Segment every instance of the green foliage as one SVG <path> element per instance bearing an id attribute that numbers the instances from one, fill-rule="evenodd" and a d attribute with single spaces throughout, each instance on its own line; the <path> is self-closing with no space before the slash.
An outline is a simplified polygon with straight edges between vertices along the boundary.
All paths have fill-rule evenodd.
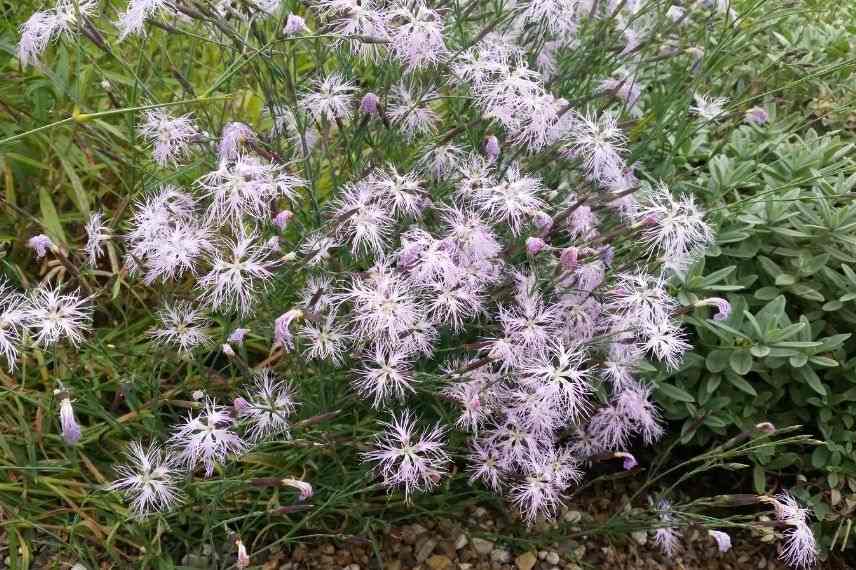
<path id="1" fill-rule="evenodd" d="M 803 135 L 783 136 L 774 129 L 743 127 L 737 130 L 694 182 L 719 209 L 722 220 L 717 245 L 689 271 L 679 288 L 679 298 L 688 312 L 686 320 L 694 332 L 694 349 L 679 369 L 661 380 L 659 400 L 669 418 L 681 422 L 681 442 L 705 446 L 762 422 L 784 425 L 803 424 L 825 444 L 807 455 L 754 452 L 756 490 L 764 493 L 767 475 L 796 469 L 805 475 L 823 474 L 825 484 L 837 491 L 835 503 L 843 517 L 852 512 L 852 503 L 841 498 L 856 491 L 856 339 L 852 334 L 856 327 L 856 177 L 851 146 L 832 133 L 823 137 L 810 130 Z M 729 318 L 715 321 L 709 307 L 697 306 L 698 301 L 715 296 L 726 297 L 732 306 Z M 818 503 L 819 514 L 830 508 Z M 826 520 L 836 520 L 838 515 L 830 513 Z"/>

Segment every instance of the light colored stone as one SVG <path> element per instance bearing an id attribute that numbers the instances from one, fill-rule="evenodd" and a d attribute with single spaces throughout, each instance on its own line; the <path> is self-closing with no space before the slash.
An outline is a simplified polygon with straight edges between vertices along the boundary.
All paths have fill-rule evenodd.
<path id="1" fill-rule="evenodd" d="M 582 513 L 578 511 L 574 510 L 570 510 L 565 512 L 563 516 L 563 521 L 570 523 L 574 523 L 579 522 L 582 518 Z"/>
<path id="2" fill-rule="evenodd" d="M 418 524 L 415 524 L 411 525 L 411 529 L 413 530 L 414 534 L 418 536 L 427 532 L 427 529 L 417 523 Z"/>
<path id="3" fill-rule="evenodd" d="M 510 561 L 511 557 L 510 553 L 506 550 L 497 548 L 499 549 L 494 549 L 491 553 L 491 559 L 496 562 L 504 563 Z"/>
<path id="4" fill-rule="evenodd" d="M 641 546 L 646 545 L 648 538 L 647 531 L 642 530 L 638 531 L 631 532 L 631 536 L 635 542 Z"/>
<path id="5" fill-rule="evenodd" d="M 537 558 L 534 552 L 526 552 L 516 558 L 515 563 L 519 570 L 530 570 L 534 567 L 537 562 Z"/>
<path id="6" fill-rule="evenodd" d="M 444 555 L 434 555 L 429 557 L 426 561 L 427 566 L 433 570 L 447 570 L 451 567 L 452 563 L 451 559 Z"/>
<path id="7" fill-rule="evenodd" d="M 457 538 L 455 542 L 455 549 L 460 550 L 466 546 L 469 542 L 468 536 L 464 533 L 460 533 Z"/>
<path id="8" fill-rule="evenodd" d="M 548 552 L 545 558 L 546 562 L 553 565 L 558 565 L 560 561 L 560 557 L 559 557 L 558 553 L 554 552 L 555 551 L 552 551 Z"/>
<path id="9" fill-rule="evenodd" d="M 402 564 L 400 560 L 394 560 L 390 561 L 386 561 L 384 565 L 384 570 L 401 570 L 401 564 Z"/>
<path id="10" fill-rule="evenodd" d="M 484 555 L 490 554 L 494 547 L 495 546 L 493 542 L 479 538 L 472 538 L 472 544 L 475 549 L 479 554 Z"/>
<path id="11" fill-rule="evenodd" d="M 469 563 L 460 563 L 459 566 L 459 570 L 473 570 L 473 564 Z"/>
<path id="12" fill-rule="evenodd" d="M 432 553 L 437 544 L 437 540 L 432 538 L 428 538 L 419 546 L 417 551 L 415 552 L 415 556 L 417 563 L 421 563 L 428 559 L 428 558 Z"/>

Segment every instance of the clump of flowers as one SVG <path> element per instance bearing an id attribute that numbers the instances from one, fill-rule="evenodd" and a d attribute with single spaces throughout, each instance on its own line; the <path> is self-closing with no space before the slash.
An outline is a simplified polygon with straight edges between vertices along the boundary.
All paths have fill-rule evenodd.
<path id="1" fill-rule="evenodd" d="M 176 359 L 190 364 L 210 350 L 239 369 L 246 382 L 218 400 L 200 393 L 187 416 L 175 423 L 164 445 L 134 443 L 112 489 L 123 493 L 136 517 L 170 509 L 180 502 L 179 480 L 200 472 L 208 479 L 263 441 L 289 439 L 300 386 L 266 367 L 281 358 L 348 372 L 350 389 L 378 419 L 380 430 L 362 457 L 388 491 L 401 490 L 407 502 L 436 488 L 451 469 L 446 435 L 454 429 L 467 435 L 466 469 L 473 484 L 482 484 L 507 500 L 528 524 L 556 517 L 571 490 L 601 456 L 621 457 L 627 470 L 638 465 L 631 448 L 659 441 L 667 429 L 642 370 L 651 364 L 675 370 L 691 347 L 671 284 L 714 240 L 711 222 L 686 189 L 657 180 L 647 165 L 633 162 L 626 119 L 639 116 L 647 101 L 640 53 L 657 34 L 637 2 L 548 1 L 523 3 L 462 43 L 470 22 L 426 1 L 315 0 L 310 14 L 336 55 L 309 77 L 288 77 L 287 97 L 268 104 L 265 127 L 240 116 L 202 131 L 203 114 L 172 115 L 155 104 L 145 106 L 138 128 L 159 170 L 178 167 L 193 152 L 206 172 L 184 187 L 165 185 L 142 194 L 126 219 L 107 220 L 100 212 L 89 218 L 84 252 L 93 266 L 105 251 L 124 250 L 124 272 L 159 292 L 148 335 L 155 346 L 175 348 Z M 0 289 L 0 350 L 13 368 L 25 332 L 42 348 L 64 339 L 79 346 L 92 323 L 92 299 L 48 283 L 25 295 Z M 562 51 L 574 48 L 587 19 L 600 19 L 613 33 L 619 67 L 595 81 L 598 93 L 584 102 L 567 100 L 554 84 Z M 25 23 L 18 51 L 23 64 L 33 64 L 55 36 L 75 23 L 64 4 Z M 250 1 L 237 7 L 220 1 L 202 26 L 247 25 L 281 12 L 279 1 Z M 173 13 L 181 6 L 155 0 L 132 0 L 117 22 L 119 39 L 142 33 L 153 16 Z M 809 561 L 806 514 L 782 497 L 780 520 L 793 527 L 783 556 L 799 564 Z M 667 501 L 657 503 L 657 542 L 670 557 L 679 546 L 678 520 Z M 409 407 L 418 399 L 431 398 L 457 416 L 454 425 L 426 425 Z M 249 329 L 270 353 L 255 370 L 238 355 Z M 696 94 L 692 113 L 707 122 L 723 116 L 725 100 Z M 290 14 L 278 31 L 298 51 L 307 28 L 305 17 Z M 65 440 L 76 444 L 81 434 L 67 396 L 60 409 Z M 285 277 L 303 290 L 290 307 L 268 294 Z M 28 243 L 40 258 L 57 248 L 37 235 Z M 700 303 L 716 307 L 718 321 L 731 310 L 725 299 L 712 298 Z M 304 500 L 313 494 L 310 484 L 288 478 Z M 245 545 L 237 541 L 238 565 L 250 564 Z M 435 371 L 440 386 L 421 382 L 425 370 Z M 183 9 L 182 25 L 193 25 L 196 10 Z M 361 58 L 359 65 L 332 65 L 349 56 Z M 74 14 L 92 13 L 89 3 L 80 3 Z"/>

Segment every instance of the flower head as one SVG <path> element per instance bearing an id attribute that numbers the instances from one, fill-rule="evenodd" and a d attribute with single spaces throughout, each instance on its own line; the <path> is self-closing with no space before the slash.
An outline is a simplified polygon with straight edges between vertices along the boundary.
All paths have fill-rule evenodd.
<path id="1" fill-rule="evenodd" d="M 390 422 L 381 424 L 386 429 L 377 436 L 374 450 L 363 455 L 365 459 L 376 463 L 375 471 L 387 487 L 404 487 L 405 500 L 409 502 L 414 491 L 427 491 L 435 487 L 446 470 L 446 466 L 450 460 L 443 447 L 443 430 L 438 424 L 429 431 L 417 432 L 415 419 L 406 411 L 399 416 L 393 415 Z"/>
<path id="2" fill-rule="evenodd" d="M 706 121 L 713 121 L 721 117 L 725 113 L 724 106 L 728 104 L 728 99 L 724 97 L 712 97 L 699 93 L 693 95 L 695 103 L 689 109 L 698 116 Z"/>
<path id="3" fill-rule="evenodd" d="M 234 421 L 224 407 L 218 405 L 213 401 L 207 401 L 199 415 L 190 414 L 184 422 L 174 427 L 170 441 L 170 445 L 179 452 L 176 460 L 191 470 L 195 470 L 198 466 L 204 467 L 206 477 L 210 477 L 213 473 L 215 466 L 224 463 L 227 455 L 242 453 L 246 448 L 246 444 L 233 429 Z"/>
<path id="4" fill-rule="evenodd" d="M 176 346 L 181 353 L 187 353 L 197 347 L 208 346 L 213 342 L 207 331 L 208 321 L 203 310 L 194 308 L 191 304 L 184 301 L 165 306 L 157 311 L 157 317 L 160 322 L 160 326 L 147 332 L 158 344 Z"/>
<path id="5" fill-rule="evenodd" d="M 234 240 L 227 240 L 226 251 L 216 251 L 211 258 L 211 270 L 200 278 L 198 283 L 204 290 L 203 297 L 208 304 L 221 310 L 235 309 L 243 316 L 250 314 L 260 291 L 264 289 L 273 276 L 273 269 L 278 265 L 278 261 L 270 259 L 270 249 L 256 242 L 257 236 L 255 232 L 247 234 L 242 230 Z"/>
<path id="6" fill-rule="evenodd" d="M 333 73 L 323 79 L 315 82 L 315 91 L 304 94 L 300 101 L 301 106 L 307 109 L 310 114 L 318 121 L 326 120 L 332 122 L 336 120 L 348 120 L 352 114 L 354 83 L 347 81 L 338 73 Z"/>
<path id="7" fill-rule="evenodd" d="M 438 63 L 447 52 L 443 36 L 443 22 L 439 13 L 428 7 L 424 0 L 417 0 L 413 2 L 399 1 L 387 12 L 387 26 L 390 32 L 390 47 L 394 55 L 411 70 Z"/>
<path id="8" fill-rule="evenodd" d="M 26 317 L 28 329 L 35 333 L 35 342 L 44 347 L 54 344 L 65 337 L 75 346 L 79 345 L 83 340 L 83 335 L 91 327 L 92 315 L 92 307 L 88 298 L 81 297 L 79 291 L 62 293 L 58 287 L 52 287 L 48 285 L 42 285 L 31 292 Z"/>
<path id="9" fill-rule="evenodd" d="M 21 333 L 28 324 L 30 306 L 27 298 L 13 289 L 4 278 L 0 278 L 0 354 L 6 357 L 8 369 L 11 373 L 15 369 L 18 352 L 18 345 L 21 339 Z"/>
<path id="10" fill-rule="evenodd" d="M 27 242 L 27 247 L 33 249 L 37 258 L 41 258 L 45 256 L 48 250 L 56 247 L 50 237 L 44 234 L 40 234 L 30 238 Z"/>
<path id="11" fill-rule="evenodd" d="M 144 27 L 145 21 L 157 12 L 163 9 L 167 9 L 168 4 L 167 0 L 130 0 L 126 10 L 120 15 L 116 24 L 120 31 L 119 39 L 120 41 L 133 34 L 145 35 L 145 31 Z"/>
<path id="12" fill-rule="evenodd" d="M 175 165 L 187 156 L 190 144 L 198 137 L 199 133 L 194 125 L 190 114 L 172 118 L 164 109 L 153 109 L 145 111 L 145 120 L 139 128 L 140 134 L 153 145 L 153 153 L 155 161 L 162 167 L 169 165 Z"/>
<path id="13" fill-rule="evenodd" d="M 139 442 L 132 442 L 127 451 L 129 462 L 116 468 L 119 478 L 111 484 L 110 489 L 119 491 L 129 500 L 132 513 L 136 518 L 144 518 L 155 512 L 169 511 L 179 500 L 178 481 L 178 472 L 174 456 L 152 443 L 146 448 Z"/>
<path id="14" fill-rule="evenodd" d="M 246 421 L 248 425 L 246 436 L 251 442 L 258 442 L 279 435 L 288 435 L 289 423 L 289 416 L 294 412 L 295 404 L 290 386 L 281 380 L 269 369 L 263 369 L 256 373 L 255 383 L 244 399 L 245 403 L 238 411 L 239 418 Z"/>

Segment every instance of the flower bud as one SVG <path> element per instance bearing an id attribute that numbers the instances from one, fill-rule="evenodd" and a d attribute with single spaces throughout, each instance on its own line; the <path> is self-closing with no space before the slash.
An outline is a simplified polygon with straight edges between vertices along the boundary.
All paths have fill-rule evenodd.
<path id="1" fill-rule="evenodd" d="M 312 497 L 314 493 L 312 485 L 308 482 L 287 478 L 282 480 L 282 483 L 287 486 L 293 487 L 299 491 L 299 500 L 302 502 Z"/>
<path id="2" fill-rule="evenodd" d="M 379 100 L 377 95 L 372 92 L 367 92 L 363 97 L 360 103 L 360 112 L 367 114 L 377 114 L 378 110 Z"/>
<path id="3" fill-rule="evenodd" d="M 244 411 L 250 408 L 250 404 L 244 397 L 238 397 L 233 400 L 233 406 L 236 412 L 240 415 Z"/>
<path id="4" fill-rule="evenodd" d="M 721 531 L 713 530 L 709 530 L 708 533 L 716 542 L 720 553 L 728 552 L 731 548 L 732 544 L 730 536 L 726 533 Z"/>
<path id="5" fill-rule="evenodd" d="M 560 265 L 567 271 L 573 272 L 576 268 L 578 260 L 578 248 L 571 246 L 561 251 L 560 258 Z"/>
<path id="6" fill-rule="evenodd" d="M 483 151 L 490 161 L 495 161 L 500 153 L 500 145 L 498 140 L 496 136 L 492 135 L 486 137 L 483 144 Z"/>
<path id="7" fill-rule="evenodd" d="M 537 255 L 541 251 L 547 246 L 546 242 L 543 239 L 535 237 L 529 237 L 526 241 L 526 247 L 528 255 Z"/>
<path id="8" fill-rule="evenodd" d="M 628 471 L 634 468 L 638 465 L 638 462 L 633 454 L 625 452 L 615 452 L 615 457 L 623 459 L 623 469 Z"/>
<path id="9" fill-rule="evenodd" d="M 552 228 L 553 224 L 553 219 L 548 213 L 541 211 L 537 211 L 533 217 L 533 224 L 538 230 L 544 234 L 548 233 Z"/>
<path id="10" fill-rule="evenodd" d="M 228 338 L 228 342 L 238 344 L 242 344 L 244 339 L 246 335 L 250 330 L 246 328 L 237 328 L 232 332 Z"/>
<path id="11" fill-rule="evenodd" d="M 747 110 L 744 119 L 746 123 L 757 125 L 762 125 L 767 123 L 769 119 L 769 114 L 764 108 L 755 106 Z"/>
<path id="12" fill-rule="evenodd" d="M 60 407 L 60 420 L 63 438 L 67 444 L 72 445 L 76 444 L 79 440 L 81 436 L 81 429 L 77 423 L 74 413 L 74 410 L 70 398 L 67 396 L 62 399 Z"/>
<path id="13" fill-rule="evenodd" d="M 287 37 L 302 32 L 310 32 L 305 22 L 304 18 L 295 14 L 289 14 L 284 27 L 283 32 Z"/>
<path id="14" fill-rule="evenodd" d="M 227 343 L 224 343 L 221 348 L 224 354 L 228 357 L 234 357 L 235 353 L 232 347 Z"/>
<path id="15" fill-rule="evenodd" d="M 237 562 L 236 564 L 237 568 L 242 569 L 249 567 L 250 563 L 250 559 L 245 546 L 240 539 L 236 539 L 237 553 Z"/>
<path id="16" fill-rule="evenodd" d="M 283 230 L 287 225 L 294 215 L 290 210 L 285 210 L 278 212 L 274 219 L 274 224 L 279 230 Z"/>

